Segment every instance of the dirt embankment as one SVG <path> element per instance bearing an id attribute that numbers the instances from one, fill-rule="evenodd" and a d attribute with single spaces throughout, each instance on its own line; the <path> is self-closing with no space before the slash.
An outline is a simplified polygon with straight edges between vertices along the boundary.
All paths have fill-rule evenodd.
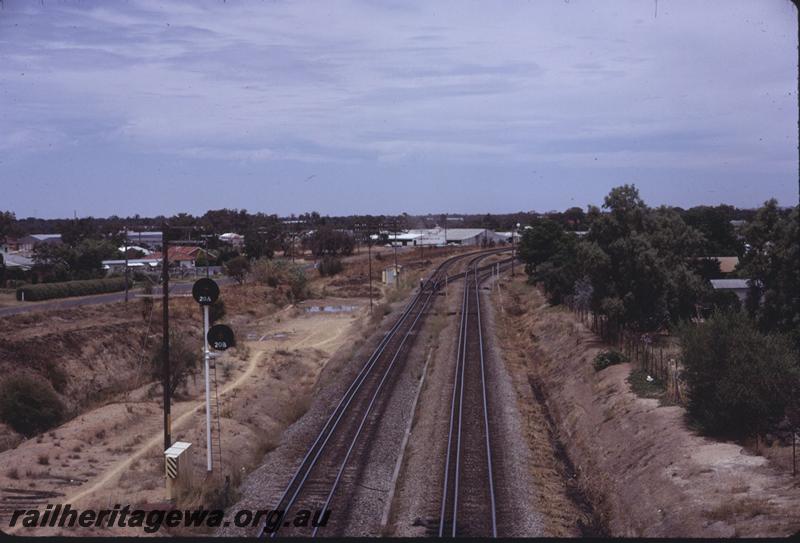
<path id="1" fill-rule="evenodd" d="M 280 440 L 282 431 L 306 410 L 318 374 L 328 358 L 359 330 L 364 320 L 365 305 L 361 299 L 348 311 L 338 313 L 305 311 L 317 305 L 336 307 L 343 299 L 312 300 L 259 319 L 249 319 L 243 314 L 232 315 L 229 320 L 240 333 L 239 345 L 215 360 L 221 410 L 222 466 L 217 463 L 219 448 L 215 450 L 215 471 L 211 477 L 205 477 L 205 425 L 202 378 L 189 379 L 184 394 L 172 404 L 172 439 L 191 442 L 190 469 L 194 474 L 193 488 L 179 497 L 178 507 L 221 508 L 236 498 L 238 481 Z M 19 508 L 19 501 L 32 491 L 38 496 L 52 496 L 51 502 L 68 503 L 82 507 L 105 507 L 109 504 L 162 504 L 165 498 L 160 406 L 157 399 L 148 396 L 149 384 L 109 404 L 90 410 L 61 426 L 0 454 L 0 465 L 14 468 L 0 472 L 0 521 L 7 520 L 8 506 Z M 142 535 L 141 529 L 103 528 L 59 530 L 50 528 L 17 531 L 26 535 Z M 163 530 L 173 535 L 197 535 L 204 531 L 186 529 Z M 230 484 L 224 483 L 224 476 L 230 477 Z"/>
<path id="2" fill-rule="evenodd" d="M 631 391 L 627 379 L 632 367 L 624 363 L 596 373 L 590 364 L 598 351 L 606 347 L 565 309 L 548 307 L 539 292 L 519 281 L 506 284 L 501 297 L 505 320 L 501 317 L 501 343 L 513 363 L 517 384 L 528 382 L 530 391 L 522 393 L 540 402 L 534 410 L 543 409 L 553 422 L 556 443 L 563 444 L 567 463 L 574 465 L 573 483 L 553 488 L 555 495 L 587 496 L 608 535 L 657 537 L 784 536 L 800 531 L 800 479 L 735 443 L 713 441 L 688 430 L 681 406 L 660 406 L 658 400 L 641 398 Z"/>
<path id="3" fill-rule="evenodd" d="M 134 297 L 130 302 L 35 313 L 0 318 L 0 383 L 12 376 L 23 374 L 33 377 L 44 387 L 52 388 L 65 406 L 64 420 L 68 420 L 100 405 L 119 399 L 120 394 L 131 391 L 157 378 L 153 368 L 153 357 L 160 347 L 162 326 L 160 301 L 156 300 L 151 311 L 146 309 L 143 299 Z M 223 288 L 223 298 L 228 313 L 222 320 L 228 322 L 238 316 L 239 320 L 262 317 L 276 310 L 265 302 L 264 287 L 252 286 L 245 287 L 231 286 Z M 202 320 L 197 304 L 190 298 L 181 297 L 170 300 L 170 325 L 175 334 L 184 338 L 191 344 L 200 344 Z M 4 425 L 0 425 L 0 451 L 16 446 L 23 438 Z M 181 387 L 177 394 L 184 395 L 188 392 Z"/>
<path id="4" fill-rule="evenodd" d="M 142 383 L 142 371 L 149 368 L 150 360 L 146 359 L 150 349 L 143 344 L 148 326 L 141 314 L 141 306 L 137 301 L 127 304 L 114 304 L 107 306 L 15 316 L 0 319 L 0 382 L 14 375 L 29 375 L 44 387 L 52 388 L 66 407 L 65 418 L 79 414 L 91 406 Z M 23 438 L 8 429 L 0 446 L 0 452 L 14 446 Z"/>

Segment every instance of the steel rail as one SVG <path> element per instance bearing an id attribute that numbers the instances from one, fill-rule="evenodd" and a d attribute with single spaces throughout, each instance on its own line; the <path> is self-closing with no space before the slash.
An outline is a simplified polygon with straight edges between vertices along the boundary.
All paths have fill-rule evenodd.
<path id="1" fill-rule="evenodd" d="M 406 307 L 398 320 L 381 340 L 375 350 L 361 369 L 330 415 L 316 439 L 309 448 L 279 500 L 275 510 L 287 512 L 297 498 L 302 486 L 349 405 L 368 374 L 383 352 L 395 333 L 401 326 L 419 299 L 416 295 Z M 304 471 L 305 472 L 289 502 L 285 507 L 281 509 L 281 505 L 286 500 L 289 493 Z M 267 525 L 265 520 L 265 524 L 260 535 L 265 536 Z M 309 465 L 303 470 L 313 453 L 314 457 Z M 277 529 L 271 533 L 271 537 L 276 537 Z"/>
<path id="2" fill-rule="evenodd" d="M 459 369 L 462 350 L 465 346 L 465 325 L 466 311 L 463 310 L 467 303 L 467 290 L 465 288 L 462 303 L 462 312 L 459 329 L 459 335 L 457 347 L 457 360 L 451 405 L 448 435 L 448 441 L 445 466 L 443 490 L 442 500 L 440 512 L 439 534 L 440 538 L 444 536 L 446 510 L 452 443 L 452 437 L 455 420 L 457 389 L 458 391 Z"/>
<path id="3" fill-rule="evenodd" d="M 456 520 L 458 493 L 460 458 L 460 444 L 462 417 L 464 368 L 467 345 L 467 337 L 469 297 L 468 278 L 469 274 L 475 271 L 470 269 L 484 258 L 500 251 L 496 251 L 486 255 L 480 255 L 474 258 L 468 263 L 466 272 L 457 275 L 465 277 L 465 285 L 462 303 L 462 311 L 459 330 L 459 335 L 453 391 L 451 402 L 450 424 L 448 432 L 448 443 L 445 467 L 445 473 L 442 502 L 440 512 L 439 536 L 443 538 L 446 524 L 447 497 L 449 488 L 450 463 L 453 446 L 453 436 L 455 424 L 456 411 L 458 411 L 458 422 L 457 441 L 455 449 L 456 455 L 456 462 L 453 482 L 454 486 L 453 497 L 454 502 L 453 511 L 453 523 L 451 529 L 451 536 L 456 536 Z"/>
<path id="4" fill-rule="evenodd" d="M 420 311 L 415 318 L 402 340 L 384 373 L 366 409 L 354 436 L 351 441 L 344 458 L 341 463 L 336 477 L 326 498 L 326 500 L 321 510 L 326 511 L 338 486 L 351 454 L 358 440 L 366 422 L 379 395 L 401 352 L 402 348 L 415 329 L 416 324 L 424 314 L 431 300 L 436 291 L 431 289 Z M 312 538 L 316 536 L 320 526 L 315 526 L 312 534 Z"/>
<path id="5" fill-rule="evenodd" d="M 478 347 L 480 358 L 480 374 L 485 445 L 487 457 L 487 466 L 492 537 L 497 537 L 497 521 L 492 462 L 488 408 L 488 397 L 486 389 L 486 377 L 480 303 L 480 284 L 494 272 L 480 273 L 494 268 L 499 265 L 500 269 L 508 268 L 511 259 L 481 267 L 477 264 L 489 255 L 481 255 L 471 260 L 465 272 L 459 275 L 464 277 L 464 290 L 455 373 L 454 373 L 450 420 L 439 523 L 439 537 L 446 537 L 448 496 L 452 498 L 452 518 L 449 536 L 457 537 L 461 462 L 461 448 L 463 421 L 463 398 L 465 385 L 469 328 L 470 295 L 474 293 L 475 301 Z M 455 439 L 455 462 L 452 485 L 453 489 L 451 494 L 450 485 L 451 458 L 453 454 L 453 443 Z M 456 424 L 456 412 L 458 419 Z"/>
<path id="6" fill-rule="evenodd" d="M 478 271 L 483 272 L 491 269 L 498 264 L 505 266 L 512 262 L 513 258 L 506 259 L 491 263 L 478 268 Z M 462 278 L 465 276 L 466 272 L 461 272 L 446 277 L 448 282 Z M 510 250 L 509 248 L 504 250 L 500 250 L 487 256 L 491 256 L 498 253 Z"/>
<path id="7" fill-rule="evenodd" d="M 475 293 L 477 308 L 477 319 L 478 331 L 481 374 L 482 395 L 485 432 L 485 443 L 487 454 L 487 470 L 489 482 L 492 528 L 492 537 L 497 538 L 497 532 L 496 507 L 495 499 L 493 475 L 493 469 L 490 438 L 486 384 L 483 339 L 481 316 L 480 294 L 478 276 L 476 272 L 475 279 Z"/>
<path id="8" fill-rule="evenodd" d="M 294 504 L 304 484 L 317 462 L 330 438 L 368 375 L 371 371 L 391 340 L 412 312 L 414 308 L 423 297 L 424 287 L 433 284 L 426 302 L 439 288 L 442 280 L 435 280 L 436 276 L 446 269 L 456 261 L 477 254 L 473 252 L 451 257 L 442 262 L 431 274 L 420 290 L 405 307 L 403 312 L 398 320 L 381 340 L 378 346 L 361 369 L 358 374 L 336 406 L 315 440 L 309 448 L 279 500 L 275 510 L 280 511 L 285 515 Z M 271 537 L 275 537 L 283 523 L 283 516 L 275 530 L 271 532 Z M 294 485 L 298 485 L 283 509 L 281 506 L 286 500 Z M 264 537 L 267 532 L 266 520 L 259 536 Z"/>

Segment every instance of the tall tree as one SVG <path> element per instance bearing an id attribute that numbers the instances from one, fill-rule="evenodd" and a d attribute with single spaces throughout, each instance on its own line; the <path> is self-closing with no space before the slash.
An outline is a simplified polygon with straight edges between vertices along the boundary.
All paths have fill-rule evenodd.
<path id="1" fill-rule="evenodd" d="M 748 248 L 742 260 L 742 272 L 751 279 L 751 288 L 747 305 L 749 312 L 757 321 L 761 329 L 768 332 L 777 331 L 791 334 L 797 346 L 800 347 L 800 251 L 799 206 L 794 207 L 788 214 L 781 212 L 773 198 L 766 202 L 757 212 L 753 219 L 743 231 Z"/>

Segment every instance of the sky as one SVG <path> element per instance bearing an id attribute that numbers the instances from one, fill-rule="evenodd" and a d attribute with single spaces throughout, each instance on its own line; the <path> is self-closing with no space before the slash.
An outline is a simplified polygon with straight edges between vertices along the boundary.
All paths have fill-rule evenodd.
<path id="1" fill-rule="evenodd" d="M 315 210 L 323 214 L 484 213 L 551 210 L 600 203 L 611 187 L 634 182 L 648 205 L 728 204 L 754 208 L 773 196 L 784 206 L 798 203 L 797 10 L 789 0 L 554 0 L 452 1 L 428 0 L 180 1 L 0 0 L 0 207 L 23 217 L 199 214 L 224 207 L 284 215 Z"/>

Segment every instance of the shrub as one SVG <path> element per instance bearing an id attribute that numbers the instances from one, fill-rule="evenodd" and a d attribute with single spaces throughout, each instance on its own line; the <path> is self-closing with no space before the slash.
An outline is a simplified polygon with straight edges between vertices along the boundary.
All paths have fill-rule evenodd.
<path id="1" fill-rule="evenodd" d="M 302 267 L 293 263 L 281 260 L 280 261 L 265 259 L 262 258 L 257 261 L 253 267 L 252 272 L 254 278 L 257 283 L 264 284 L 273 288 L 282 285 L 289 285 L 289 291 L 287 295 L 290 302 L 297 302 L 306 299 L 309 295 L 308 284 L 308 280 Z"/>
<path id="2" fill-rule="evenodd" d="M 289 275 L 289 283 L 291 299 L 293 303 L 304 300 L 309 297 L 308 280 L 302 268 L 298 266 L 293 266 Z"/>
<path id="3" fill-rule="evenodd" d="M 235 279 L 239 284 L 243 284 L 245 279 L 251 268 L 250 262 L 248 258 L 244 256 L 236 256 L 224 264 L 224 268 L 227 275 Z"/>
<path id="4" fill-rule="evenodd" d="M 341 272 L 343 268 L 341 260 L 337 258 L 333 257 L 328 257 L 326 256 L 319 262 L 318 266 L 318 270 L 321 276 L 333 276 Z"/>
<path id="5" fill-rule="evenodd" d="M 615 350 L 606 350 L 597 354 L 593 362 L 593 366 L 596 371 L 600 371 L 610 366 L 626 362 L 627 358 L 621 353 Z"/>
<path id="6" fill-rule="evenodd" d="M 800 365 L 787 337 L 780 335 L 769 335 L 759 332 L 750 318 L 743 312 L 717 312 L 704 323 L 697 325 L 686 324 L 679 329 L 685 375 L 689 393 L 688 414 L 706 433 L 732 437 L 747 437 L 761 433 L 782 418 L 791 407 L 792 402 L 800 388 Z"/>
<path id="7" fill-rule="evenodd" d="M 200 339 L 196 345 L 192 345 L 192 338 L 171 329 L 170 334 L 170 385 L 171 393 L 175 392 L 180 386 L 186 382 L 189 376 L 198 373 L 202 367 L 202 357 Z M 163 363 L 163 351 L 160 344 L 153 346 L 151 353 L 151 365 L 152 377 L 158 380 L 162 379 Z"/>
<path id="8" fill-rule="evenodd" d="M 22 300 L 24 295 L 24 301 L 37 301 L 58 298 L 62 298 L 74 296 L 84 296 L 88 295 L 121 291 L 125 289 L 125 278 L 121 278 L 100 279 L 77 281 L 71 281 L 56 283 L 47 283 L 25 286 L 17 289 L 16 294 L 17 300 Z"/>
<path id="9" fill-rule="evenodd" d="M 254 263 L 252 267 L 252 276 L 256 283 L 266 285 L 274 288 L 278 286 L 284 276 L 285 263 L 282 261 L 276 261 L 271 259 L 261 258 Z"/>
<path id="10" fill-rule="evenodd" d="M 62 421 L 65 407 L 50 385 L 27 375 L 14 375 L 5 380 L 0 387 L 0 418 L 17 432 L 29 437 L 57 425 Z"/>

